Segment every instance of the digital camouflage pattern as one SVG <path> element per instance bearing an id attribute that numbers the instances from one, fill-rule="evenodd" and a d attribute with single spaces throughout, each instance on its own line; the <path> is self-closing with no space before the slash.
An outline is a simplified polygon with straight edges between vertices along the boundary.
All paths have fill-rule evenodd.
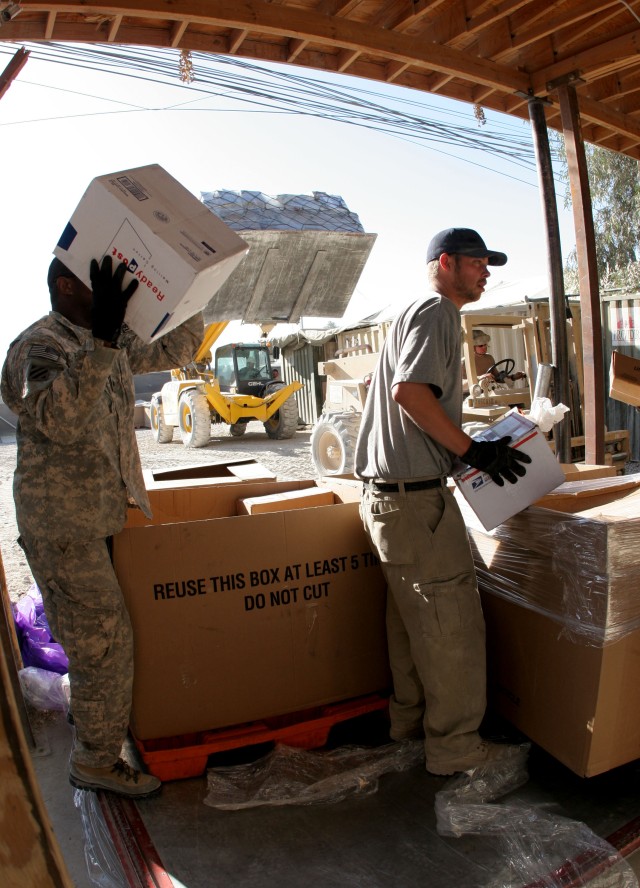
<path id="1" fill-rule="evenodd" d="M 117 533 L 125 522 L 129 496 L 149 517 L 150 505 L 144 485 L 135 434 L 133 374 L 171 369 L 189 363 L 203 338 L 203 321 L 199 314 L 151 345 L 144 344 L 130 331 L 123 332 L 119 350 L 96 345 L 91 332 L 73 324 L 54 310 L 28 328 L 11 344 L 2 372 L 1 390 L 4 402 L 18 415 L 17 435 L 18 459 L 13 483 L 19 532 L 36 538 L 42 534 L 59 541 L 96 539 Z"/>
<path id="2" fill-rule="evenodd" d="M 125 328 L 116 350 L 96 343 L 90 331 L 69 322 L 65 317 L 54 311 L 28 328 L 11 345 L 2 371 L 1 390 L 4 401 L 17 415 L 17 466 L 14 478 L 14 496 L 21 541 L 43 600 L 50 629 L 69 657 L 69 673 L 76 738 L 72 759 L 95 768 L 110 765 L 119 757 L 129 721 L 133 675 L 133 641 L 130 621 L 109 556 L 107 540 L 125 524 L 128 501 L 134 502 L 150 517 L 150 506 L 143 480 L 135 433 L 133 374 L 170 369 L 190 363 L 203 338 L 203 322 L 200 314 L 151 345 L 145 344 Z"/>
<path id="3" fill-rule="evenodd" d="M 120 755 L 128 727 L 133 679 L 133 635 L 130 619 L 111 562 L 106 539 L 61 544 L 44 538 L 30 539 L 21 538 L 36 583 L 41 591 L 46 614 L 52 634 L 63 647 L 68 657 L 75 739 L 72 760 L 93 767 L 105 767 L 114 763 Z"/>

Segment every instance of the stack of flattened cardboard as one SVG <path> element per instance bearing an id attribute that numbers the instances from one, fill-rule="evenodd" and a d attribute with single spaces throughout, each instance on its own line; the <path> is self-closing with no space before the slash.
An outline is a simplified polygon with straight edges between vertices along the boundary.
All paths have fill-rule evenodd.
<path id="1" fill-rule="evenodd" d="M 640 598 L 637 593 L 640 580 L 640 476 L 626 476 L 568 483 L 488 533 L 459 496 L 471 540 L 487 625 L 490 707 L 509 720 L 527 736 L 582 777 L 596 775 L 640 757 Z"/>

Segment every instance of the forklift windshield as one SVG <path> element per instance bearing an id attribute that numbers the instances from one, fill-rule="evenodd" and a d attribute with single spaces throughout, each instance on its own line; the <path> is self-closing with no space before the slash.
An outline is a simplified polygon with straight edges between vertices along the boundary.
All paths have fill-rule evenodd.
<path id="1" fill-rule="evenodd" d="M 271 370 L 268 350 L 265 346 L 257 345 L 230 345 L 219 348 L 216 353 L 216 364 L 215 373 L 223 391 L 246 382 L 262 386 L 272 380 Z"/>
<path id="2" fill-rule="evenodd" d="M 266 349 L 248 346 L 236 348 L 236 359 L 238 379 L 255 379 L 265 381 L 271 380 L 271 376 L 268 353 Z"/>

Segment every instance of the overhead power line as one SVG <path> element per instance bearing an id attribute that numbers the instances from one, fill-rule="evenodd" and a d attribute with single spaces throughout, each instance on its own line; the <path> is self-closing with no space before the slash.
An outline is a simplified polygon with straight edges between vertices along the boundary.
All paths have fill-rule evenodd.
<path id="1" fill-rule="evenodd" d="M 526 122 L 516 123 L 505 116 L 490 114 L 486 125 L 480 126 L 475 118 L 473 127 L 465 124 L 470 112 L 455 109 L 448 99 L 442 107 L 407 97 L 390 88 L 384 93 L 354 86 L 346 76 L 335 82 L 322 75 L 302 76 L 282 66 L 258 65 L 237 57 L 190 53 L 191 71 L 194 81 L 188 84 L 179 81 L 179 51 L 119 46 L 90 46 L 50 43 L 26 44 L 33 59 L 169 85 L 190 97 L 183 102 L 166 106 L 161 110 L 209 112 L 220 109 L 202 107 L 207 100 L 236 101 L 261 113 L 284 113 L 315 117 L 368 129 L 408 141 L 512 178 L 520 177 L 487 166 L 487 155 L 498 158 L 503 164 L 533 173 L 537 169 L 530 128 Z M 527 184 L 538 184 L 531 181 L 519 179 Z M 461 156 L 454 151 L 463 152 L 468 156 Z"/>

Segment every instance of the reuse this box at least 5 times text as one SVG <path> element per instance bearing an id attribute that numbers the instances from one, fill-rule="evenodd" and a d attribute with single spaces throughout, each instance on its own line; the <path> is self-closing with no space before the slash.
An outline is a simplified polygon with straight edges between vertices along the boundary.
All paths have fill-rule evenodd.
<path id="1" fill-rule="evenodd" d="M 128 270 L 123 283 L 136 279 L 139 286 L 128 304 L 125 322 L 145 342 L 154 341 L 203 309 L 248 252 L 248 246 L 245 241 L 159 165 L 153 164 L 97 177 L 90 183 L 55 246 L 54 253 L 86 286 L 91 286 L 89 272 L 91 260 L 111 256 L 114 268 L 124 261 Z"/>
<path id="2" fill-rule="evenodd" d="M 131 726 L 138 739 L 168 737 L 232 726 L 377 692 L 389 686 L 385 623 L 385 584 L 381 570 L 368 545 L 358 513 L 357 490 L 345 486 L 336 489 L 333 505 L 238 516 L 236 500 L 315 486 L 313 481 L 300 482 L 251 482 L 192 490 L 187 498 L 169 490 L 150 490 L 152 505 L 164 523 L 128 526 L 114 540 L 115 567 L 133 623 L 135 640 L 135 674 Z"/>

